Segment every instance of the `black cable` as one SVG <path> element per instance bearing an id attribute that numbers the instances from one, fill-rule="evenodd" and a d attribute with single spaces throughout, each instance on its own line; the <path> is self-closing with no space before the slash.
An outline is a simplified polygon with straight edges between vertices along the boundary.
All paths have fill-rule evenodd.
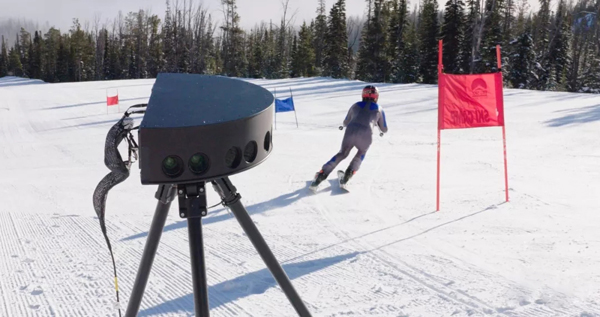
<path id="1" fill-rule="evenodd" d="M 222 201 L 212 206 L 207 208 L 207 210 L 210 209 L 214 208 L 224 203 L 223 199 Z"/>
<path id="2" fill-rule="evenodd" d="M 97 214 L 100 223 L 101 229 L 107 244 L 110 254 L 113 267 L 114 280 L 119 317 L 121 317 L 120 301 L 116 263 L 110 240 L 108 236 L 105 221 L 105 213 L 106 201 L 108 193 L 112 188 L 126 180 L 129 176 L 129 169 L 133 163 L 132 154 L 137 158 L 137 152 L 138 146 L 131 132 L 134 128 L 132 119 L 128 117 L 135 113 L 145 113 L 145 110 L 135 110 L 130 112 L 130 108 L 141 108 L 147 106 L 146 104 L 141 104 L 132 106 L 125 111 L 123 118 L 116 123 L 109 131 L 106 138 L 105 151 L 105 164 L 110 171 L 100 182 L 97 186 L 94 192 L 93 197 L 94 208 Z M 123 139 L 127 140 L 129 156 L 127 161 L 123 160 L 118 150 L 119 145 Z"/>
<path id="3" fill-rule="evenodd" d="M 113 266 L 114 280 L 117 302 L 117 308 L 119 313 L 119 317 L 121 317 L 120 300 L 119 296 L 118 281 L 116 266 L 115 260 L 110 241 L 107 235 L 104 220 L 103 218 L 101 221 L 102 230 L 108 246 Z"/>

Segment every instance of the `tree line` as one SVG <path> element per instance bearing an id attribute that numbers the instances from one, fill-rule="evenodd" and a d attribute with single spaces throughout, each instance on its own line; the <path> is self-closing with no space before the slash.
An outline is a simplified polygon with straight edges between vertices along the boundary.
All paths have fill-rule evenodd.
<path id="1" fill-rule="evenodd" d="M 160 72 L 211 74 L 251 78 L 278 78 L 322 76 L 363 80 L 368 82 L 417 83 L 435 84 L 437 79 L 438 40 L 443 39 L 443 63 L 445 73 L 459 74 L 503 71 L 506 87 L 528 89 L 600 93 L 600 0 L 554 0 L 539 0 L 539 10 L 532 12 L 526 0 L 449 0 L 441 10 L 436 0 L 423 0 L 410 11 L 408 0 L 366 0 L 365 18 L 346 17 L 345 0 L 337 0 L 328 10 L 324 0 L 317 0 L 316 17 L 298 27 L 293 25 L 287 2 L 283 3 L 283 15 L 278 22 L 263 22 L 249 30 L 242 29 L 235 0 L 222 0 L 223 19 L 217 24 L 206 8 L 189 0 L 172 4 L 167 0 L 167 9 L 162 18 L 143 10 L 118 16 L 110 25 L 83 27 L 76 18 L 67 33 L 52 27 L 46 32 L 36 31 L 32 34 L 23 27 L 12 44 L 2 37 L 0 51 L 0 76 L 12 75 L 40 79 L 50 82 L 153 78 Z M 497 69 L 496 44 L 502 47 L 502 69 Z"/>

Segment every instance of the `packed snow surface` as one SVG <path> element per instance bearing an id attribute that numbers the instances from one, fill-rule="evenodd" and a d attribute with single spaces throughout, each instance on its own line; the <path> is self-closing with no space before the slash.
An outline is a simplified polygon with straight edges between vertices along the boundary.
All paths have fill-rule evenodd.
<path id="1" fill-rule="evenodd" d="M 390 132 L 382 138 L 375 129 L 374 140 L 360 170 L 349 183 L 350 194 L 340 190 L 333 172 L 314 195 L 307 188 L 315 173 L 339 150 L 343 133 L 338 128 L 352 103 L 358 101 L 364 82 L 313 78 L 281 80 L 249 80 L 286 99 L 293 91 L 299 128 L 293 113 L 278 113 L 272 155 L 264 164 L 231 178 L 251 216 L 314 316 L 600 316 L 600 95 L 516 90 L 505 90 L 508 167 L 510 202 L 505 202 L 501 127 L 442 131 L 441 162 L 441 210 L 435 213 L 437 134 L 437 86 L 413 84 L 378 84 Z M 132 104 L 148 102 L 154 80 L 132 80 L 55 84 L 8 77 L 0 79 L 0 316 L 117 316 L 111 261 L 91 200 L 95 186 L 108 171 L 103 162 L 103 148 L 107 131 L 121 116 L 117 107 L 106 108 L 106 92 L 118 89 L 121 113 Z M 232 214 L 219 205 L 203 220 L 211 316 L 296 316 L 293 309 Z M 156 205 L 155 186 L 141 186 L 137 163 L 129 179 L 109 192 L 107 207 L 107 226 L 116 256 L 122 311 L 126 308 Z M 139 316 L 192 316 L 194 308 L 186 221 L 177 215 L 175 200 L 163 234 Z M 218 194 L 209 187 L 208 201 L 211 206 L 219 202 Z M 345 169 L 355 151 L 337 168 Z"/>

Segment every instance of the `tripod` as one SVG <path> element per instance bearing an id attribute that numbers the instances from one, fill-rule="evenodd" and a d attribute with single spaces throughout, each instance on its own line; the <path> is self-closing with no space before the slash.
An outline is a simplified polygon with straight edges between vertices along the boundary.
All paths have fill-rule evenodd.
<path id="1" fill-rule="evenodd" d="M 155 213 L 147 239 L 134 285 L 125 316 L 130 317 L 136 316 L 139 310 L 142 299 L 159 242 L 171 204 L 177 192 L 179 202 L 179 216 L 188 219 L 188 233 L 191 258 L 195 311 L 196 317 L 209 317 L 209 306 L 202 232 L 202 217 L 207 215 L 207 205 L 205 181 L 181 185 L 160 185 L 155 196 L 158 201 Z M 231 210 L 272 274 L 300 317 L 310 317 L 311 315 L 277 260 L 271 251 L 241 202 L 241 197 L 238 193 L 228 177 L 212 180 L 212 185 L 222 198 L 223 204 Z"/>

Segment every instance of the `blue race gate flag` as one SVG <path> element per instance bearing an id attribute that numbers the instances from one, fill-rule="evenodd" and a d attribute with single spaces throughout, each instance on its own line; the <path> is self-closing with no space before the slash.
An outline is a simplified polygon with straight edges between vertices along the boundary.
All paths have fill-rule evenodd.
<path id="1" fill-rule="evenodd" d="M 293 111 L 296 119 L 296 124 L 298 128 L 298 123 L 297 116 L 293 99 L 293 95 L 291 87 L 290 88 L 290 95 L 292 96 L 286 99 L 277 99 L 276 88 L 275 91 L 275 128 L 277 128 L 277 113 L 280 112 L 288 112 Z"/>
<path id="2" fill-rule="evenodd" d="M 285 99 L 281 100 L 279 99 L 275 99 L 275 108 L 276 112 L 284 112 L 295 111 L 293 99 L 293 97 L 292 97 Z"/>

